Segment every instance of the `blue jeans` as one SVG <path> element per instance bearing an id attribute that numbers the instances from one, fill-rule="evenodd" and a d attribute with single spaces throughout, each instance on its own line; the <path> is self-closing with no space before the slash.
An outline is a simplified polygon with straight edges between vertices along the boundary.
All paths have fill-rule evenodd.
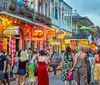
<path id="1" fill-rule="evenodd" d="M 53 66 L 54 75 L 56 75 L 57 67 L 57 65 L 55 64 L 51 65 Z"/>

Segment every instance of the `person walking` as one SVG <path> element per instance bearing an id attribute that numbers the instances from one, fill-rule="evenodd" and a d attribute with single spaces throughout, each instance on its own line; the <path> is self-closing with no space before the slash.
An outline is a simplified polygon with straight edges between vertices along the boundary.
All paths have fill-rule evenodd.
<path id="1" fill-rule="evenodd" d="M 18 77 L 20 85 L 25 85 L 25 80 L 28 70 L 28 63 L 27 56 L 25 51 L 21 51 L 20 54 L 19 59 L 17 63 L 18 63 L 18 68 L 19 66 L 18 71 Z"/>
<path id="2" fill-rule="evenodd" d="M 17 69 L 19 66 L 18 67 L 19 61 L 19 59 L 21 51 L 22 50 L 20 50 L 16 52 L 13 59 L 11 61 L 11 66 L 14 79 L 15 77 L 16 79 L 16 85 L 18 85 L 20 80 L 18 77 L 18 72 L 18 68 L 17 70 L 16 72 L 14 72 L 16 69 L 14 68 L 17 67 Z M 15 69 L 15 70 L 14 70 L 14 69 Z"/>
<path id="3" fill-rule="evenodd" d="M 55 76 L 56 74 L 58 63 L 59 57 L 58 57 L 56 52 L 55 51 L 52 57 L 52 65 L 54 73 Z"/>
<path id="4" fill-rule="evenodd" d="M 82 46 L 79 47 L 79 52 L 75 54 L 75 59 L 73 67 L 71 70 L 72 72 L 74 69 L 74 78 L 76 82 L 76 85 L 87 85 L 87 65 L 86 64 L 88 55 L 87 57 L 87 53 L 84 52 L 84 47 Z"/>
<path id="5" fill-rule="evenodd" d="M 43 49 L 41 52 L 40 50 L 40 55 L 38 59 L 38 85 L 49 85 L 49 78 L 46 65 L 47 61 L 45 54 L 45 51 Z"/>
<path id="6" fill-rule="evenodd" d="M 89 53 L 87 52 L 86 51 L 87 55 L 87 59 L 86 63 L 87 67 L 87 81 L 88 85 L 90 85 L 91 81 L 91 67 L 89 59 Z"/>
<path id="7" fill-rule="evenodd" d="M 8 84 L 6 85 L 10 85 L 10 79 L 9 81 L 11 69 L 10 67 L 10 63 L 9 56 L 6 56 L 6 70 L 4 74 L 4 78 L 6 83 Z"/>
<path id="8" fill-rule="evenodd" d="M 93 85 L 94 82 L 94 71 L 95 63 L 95 59 L 91 51 L 88 52 L 92 55 L 88 57 L 90 58 L 89 59 L 91 68 L 91 81 Z"/>
<path id="9" fill-rule="evenodd" d="M 4 84 L 5 85 L 6 85 L 6 83 L 4 79 L 4 74 L 6 70 L 6 58 L 3 54 L 3 51 L 0 51 L 0 85 Z"/>
<path id="10" fill-rule="evenodd" d="M 69 73 L 73 66 L 73 57 L 74 57 L 71 51 L 71 47 L 70 49 L 69 45 L 66 49 L 66 51 L 63 58 L 62 59 L 62 64 L 63 64 L 62 68 L 61 81 L 62 79 L 65 83 L 65 85 L 67 85 L 68 82 L 70 85 L 71 85 L 71 82 L 68 77 L 68 73 Z"/>
<path id="11" fill-rule="evenodd" d="M 30 85 L 34 85 L 35 84 L 37 80 L 37 76 L 34 76 L 34 71 L 36 63 L 37 65 L 36 60 L 36 56 L 37 58 L 36 54 L 37 54 L 34 50 L 34 53 L 33 51 L 31 57 L 29 61 L 29 67 L 28 65 L 29 70 L 28 74 L 29 72 L 29 78 L 28 79 L 30 83 Z M 31 51 L 32 51 L 32 50 L 31 49 Z"/>
<path id="12" fill-rule="evenodd" d="M 100 49 L 97 53 L 96 55 L 95 53 L 94 59 L 95 57 L 95 62 L 94 75 L 94 80 L 98 81 L 98 85 L 100 85 Z"/>
<path id="13" fill-rule="evenodd" d="M 60 53 L 59 58 L 60 62 L 59 60 L 60 64 L 59 66 L 61 73 L 62 71 L 62 60 L 64 56 L 64 51 L 61 51 L 61 55 Z"/>

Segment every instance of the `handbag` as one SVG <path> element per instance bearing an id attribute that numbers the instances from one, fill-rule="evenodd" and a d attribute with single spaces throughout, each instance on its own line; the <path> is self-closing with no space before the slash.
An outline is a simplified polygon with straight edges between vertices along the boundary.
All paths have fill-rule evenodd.
<path id="1" fill-rule="evenodd" d="M 38 67 L 39 66 L 35 65 L 34 72 L 34 76 L 38 76 Z"/>
<path id="2" fill-rule="evenodd" d="M 19 64 L 19 59 L 18 59 L 16 64 L 13 69 L 12 73 L 16 74 L 17 72 L 18 74 Z"/>
<path id="3" fill-rule="evenodd" d="M 69 81 L 73 80 L 73 72 L 71 71 L 68 72 L 68 77 Z"/>

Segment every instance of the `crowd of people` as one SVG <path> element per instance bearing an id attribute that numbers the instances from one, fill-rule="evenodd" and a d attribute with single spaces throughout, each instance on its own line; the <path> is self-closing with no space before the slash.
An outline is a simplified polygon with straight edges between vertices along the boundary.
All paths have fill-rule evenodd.
<path id="1" fill-rule="evenodd" d="M 57 76 L 57 68 L 59 65 L 59 69 L 58 70 L 62 71 L 61 72 L 60 76 L 61 80 L 65 82 L 65 85 L 72 85 L 72 80 L 75 80 L 75 85 L 87 85 L 94 84 L 95 82 L 99 84 L 97 85 L 100 85 L 100 50 L 96 51 L 92 51 L 91 49 L 86 49 L 82 46 L 80 46 L 78 51 L 72 51 L 72 49 L 68 46 L 65 51 L 61 51 L 61 52 L 58 56 L 57 52 L 53 52 L 53 54 L 51 54 L 49 49 L 45 50 L 37 51 L 39 50 L 33 50 L 30 48 L 26 50 L 21 50 L 17 51 L 13 58 L 11 58 L 10 54 L 9 56 L 5 55 L 6 54 L 2 51 L 0 51 L 0 85 L 4 84 L 5 85 L 10 85 L 10 80 L 11 74 L 13 74 L 12 77 L 14 77 L 16 80 L 16 85 L 25 85 L 27 80 L 29 81 L 29 85 L 35 85 L 37 82 L 38 84 L 39 85 L 49 85 L 49 75 L 51 70 L 50 67 L 52 67 L 55 76 L 56 74 Z"/>
<path id="2" fill-rule="evenodd" d="M 79 49 L 79 51 L 73 52 L 70 47 L 67 47 L 66 49 L 66 53 L 65 51 L 64 56 L 62 60 L 63 65 L 62 65 L 63 67 L 62 68 L 63 70 L 61 76 L 61 81 L 62 79 L 65 83 L 65 85 L 67 85 L 69 82 L 69 85 L 72 85 L 72 80 L 74 79 L 76 83 L 74 84 L 77 85 L 91 85 L 91 84 L 95 85 L 97 82 L 97 85 L 100 85 L 100 50 L 94 51 L 90 49 L 87 49 L 82 46 L 80 46 Z"/>
<path id="3" fill-rule="evenodd" d="M 26 50 L 20 50 L 16 52 L 13 58 L 11 58 L 11 55 L 7 56 L 3 51 L 0 51 L 0 85 L 2 84 L 7 85 L 5 84 L 10 85 L 10 79 L 9 81 L 11 74 L 13 74 L 12 77 L 16 79 L 16 85 L 25 85 L 25 84 L 27 80 L 29 81 L 29 85 L 36 85 L 34 84 L 38 83 L 38 85 L 49 85 L 49 73 L 51 69 L 49 68 L 51 67 L 53 68 L 54 74 L 55 76 L 57 71 L 57 66 L 59 65 L 60 61 L 58 56 L 56 52 L 54 52 L 51 56 L 49 49 L 45 50 L 38 51 L 36 50 L 32 50 L 30 47 L 29 49 L 25 51 Z M 52 55 L 52 59 L 51 57 Z"/>

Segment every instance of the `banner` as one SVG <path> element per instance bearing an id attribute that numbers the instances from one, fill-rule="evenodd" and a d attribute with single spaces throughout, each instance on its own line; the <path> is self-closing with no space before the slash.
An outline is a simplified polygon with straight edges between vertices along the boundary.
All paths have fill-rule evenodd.
<path id="1" fill-rule="evenodd" d="M 65 44 L 70 44 L 70 40 L 65 40 Z"/>
<path id="2" fill-rule="evenodd" d="M 46 36 L 47 30 L 48 29 L 42 28 L 36 27 L 38 28 L 33 28 L 32 34 L 32 38 L 35 42 L 35 39 L 37 41 L 46 40 Z"/>
<path id="3" fill-rule="evenodd" d="M 47 35 L 49 37 L 55 37 L 56 35 L 56 30 L 51 28 L 52 29 L 48 30 Z"/>

